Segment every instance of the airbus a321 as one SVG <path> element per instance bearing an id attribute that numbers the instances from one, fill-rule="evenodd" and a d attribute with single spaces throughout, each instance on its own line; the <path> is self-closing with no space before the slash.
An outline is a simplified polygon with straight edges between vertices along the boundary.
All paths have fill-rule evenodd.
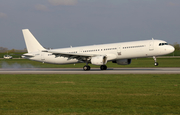
<path id="1" fill-rule="evenodd" d="M 22 55 L 23 58 L 41 62 L 45 63 L 58 64 L 69 64 L 82 63 L 86 63 L 86 65 L 82 69 L 86 71 L 91 69 L 91 68 L 88 64 L 90 63 L 94 65 L 99 65 L 101 70 L 106 70 L 107 68 L 106 64 L 111 61 L 120 65 L 127 65 L 131 63 L 131 59 L 135 58 L 152 57 L 153 57 L 155 62 L 154 65 L 158 67 L 158 62 L 156 61 L 156 57 L 159 56 L 168 54 L 174 52 L 174 47 L 170 45 L 165 41 L 161 40 L 153 40 L 155 39 L 149 40 L 138 41 L 126 42 L 116 43 L 97 45 L 85 46 L 77 47 L 73 47 L 57 49 L 47 49 L 42 46 L 36 39 L 28 29 L 24 29 L 22 30 L 26 45 L 28 53 Z"/>

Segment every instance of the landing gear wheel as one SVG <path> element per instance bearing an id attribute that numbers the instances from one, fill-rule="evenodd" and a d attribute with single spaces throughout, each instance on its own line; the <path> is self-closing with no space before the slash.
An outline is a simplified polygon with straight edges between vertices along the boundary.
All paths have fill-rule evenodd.
<path id="1" fill-rule="evenodd" d="M 159 65 L 158 62 L 154 62 L 156 63 L 153 65 L 158 66 Z"/>
<path id="2" fill-rule="evenodd" d="M 85 65 L 83 68 L 84 71 L 90 70 L 92 68 L 89 66 Z"/>
<path id="3" fill-rule="evenodd" d="M 107 66 L 105 65 L 101 65 L 100 68 L 102 70 L 107 70 Z"/>
<path id="4" fill-rule="evenodd" d="M 160 65 L 157 63 L 159 62 L 156 62 L 157 61 L 155 56 L 153 56 L 153 58 L 155 62 L 154 64 L 156 66 Z"/>
<path id="5" fill-rule="evenodd" d="M 88 70 L 90 70 L 92 68 L 89 66 L 87 66 Z"/>

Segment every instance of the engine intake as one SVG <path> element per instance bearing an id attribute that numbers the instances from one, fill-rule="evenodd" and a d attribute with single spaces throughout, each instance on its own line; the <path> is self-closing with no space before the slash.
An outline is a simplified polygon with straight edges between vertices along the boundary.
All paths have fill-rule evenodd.
<path id="1" fill-rule="evenodd" d="M 107 62 L 107 57 L 105 56 L 95 56 L 97 57 L 92 57 L 91 60 L 91 64 L 96 65 L 105 65 Z"/>

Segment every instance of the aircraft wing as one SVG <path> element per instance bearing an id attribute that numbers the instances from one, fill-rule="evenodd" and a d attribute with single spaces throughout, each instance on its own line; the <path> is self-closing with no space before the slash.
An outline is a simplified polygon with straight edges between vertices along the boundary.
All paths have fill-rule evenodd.
<path id="1" fill-rule="evenodd" d="M 47 50 L 44 52 L 47 52 L 52 53 L 52 54 L 57 56 L 58 58 L 58 56 L 62 57 L 66 57 L 70 59 L 77 59 L 81 61 L 84 61 L 91 57 L 97 56 L 101 56 L 99 55 L 101 54 L 90 54 L 76 53 L 70 53 L 55 51 L 51 50 Z M 107 55 L 100 55 L 102 56 L 106 56 Z"/>

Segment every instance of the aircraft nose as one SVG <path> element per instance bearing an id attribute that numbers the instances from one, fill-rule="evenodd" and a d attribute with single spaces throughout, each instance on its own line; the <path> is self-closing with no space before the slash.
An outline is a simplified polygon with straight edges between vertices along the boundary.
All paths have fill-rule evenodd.
<path id="1" fill-rule="evenodd" d="M 175 48 L 172 46 L 171 45 L 168 49 L 170 53 L 174 52 Z"/>

